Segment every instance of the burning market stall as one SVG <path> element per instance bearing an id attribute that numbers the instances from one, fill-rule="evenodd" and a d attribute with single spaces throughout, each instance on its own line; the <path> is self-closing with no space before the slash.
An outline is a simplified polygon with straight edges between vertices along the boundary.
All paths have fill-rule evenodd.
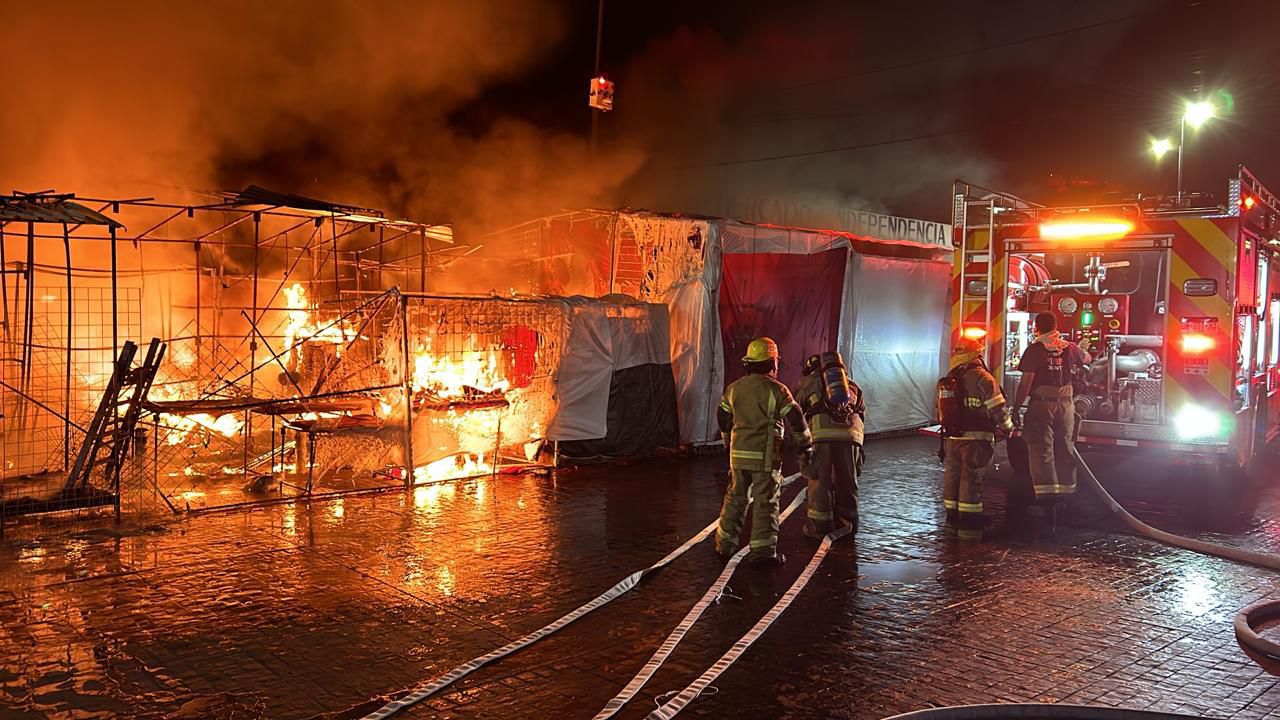
<path id="1" fill-rule="evenodd" d="M 400 304 L 383 297 L 374 313 L 366 294 L 390 287 L 422 288 L 427 274 L 458 255 L 450 228 L 387 218 L 381 212 L 251 188 L 239 193 L 220 193 L 171 204 L 147 199 L 91 199 L 53 192 L 0 197 L 0 306 L 3 310 L 0 449 L 4 473 L 0 486 L 0 518 L 37 510 L 69 509 L 90 503 L 53 503 L 73 485 L 110 496 L 108 504 L 142 507 L 153 501 L 178 506 L 203 497 L 196 481 L 221 475 L 243 485 L 261 467 L 280 471 L 285 465 L 276 433 L 284 424 L 328 420 L 340 424 L 381 409 L 388 397 L 390 370 L 377 366 L 387 337 L 405 337 L 393 327 Z M 113 366 L 121 351 L 159 337 L 146 390 L 131 397 L 139 412 L 105 410 L 148 363 L 146 352 L 136 351 L 139 366 Z M 329 368 L 298 368 L 311 360 L 307 348 L 323 345 L 346 358 Z"/>

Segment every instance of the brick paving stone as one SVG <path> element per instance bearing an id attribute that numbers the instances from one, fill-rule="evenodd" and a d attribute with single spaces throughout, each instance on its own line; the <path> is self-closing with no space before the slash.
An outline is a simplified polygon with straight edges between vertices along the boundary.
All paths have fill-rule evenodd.
<path id="1" fill-rule="evenodd" d="M 159 719 L 190 703 L 222 718 L 340 718 L 527 633 L 588 600 L 629 572 L 653 562 L 715 517 L 723 487 L 718 458 L 665 460 L 539 476 L 464 481 L 406 492 L 344 498 L 340 515 L 331 501 L 180 518 L 160 532 L 0 543 L 0 716 L 67 717 L 104 713 Z M 1127 535 L 1086 497 L 1056 537 L 1025 524 L 994 483 L 986 502 L 997 522 L 981 542 L 960 541 L 939 525 L 938 467 L 928 440 L 876 441 L 862 488 L 863 530 L 855 542 L 838 543 L 811 583 L 768 633 L 686 711 L 695 718 L 734 715 L 863 719 L 950 703 L 1050 701 L 1195 712 L 1211 717 L 1265 720 L 1280 708 L 1280 686 L 1236 648 L 1230 625 L 1237 608 L 1264 597 L 1280 597 L 1280 579 L 1271 573 L 1170 549 Z M 706 542 L 626 596 L 533 647 L 476 673 L 408 713 L 406 717 L 588 716 L 631 678 L 720 569 Z M 717 658 L 779 597 L 813 551 L 793 519 L 783 526 L 782 549 L 793 561 L 775 574 L 742 568 L 732 579 L 724 602 L 712 607 L 626 712 L 639 717 L 662 693 L 680 689 Z M 1242 546 L 1280 551 L 1280 499 L 1270 496 L 1252 524 L 1227 530 L 1199 527 L 1194 509 L 1162 506 L 1150 483 L 1103 478 L 1163 527 Z"/>

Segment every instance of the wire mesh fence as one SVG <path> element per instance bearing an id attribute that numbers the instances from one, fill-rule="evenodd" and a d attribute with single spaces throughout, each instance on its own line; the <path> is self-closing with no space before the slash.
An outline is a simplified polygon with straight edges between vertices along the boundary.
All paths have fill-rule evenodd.
<path id="1" fill-rule="evenodd" d="M 11 304 L 6 308 L 0 405 L 3 409 L 0 428 L 0 451 L 5 471 L 0 487 L 0 516 L 14 514 L 55 497 L 64 488 L 68 471 L 110 379 L 113 368 L 112 340 L 137 342 L 141 331 L 141 294 L 130 288 L 88 287 L 59 287 L 24 285 L 16 274 L 5 293 Z M 107 492 L 99 474 L 91 478 L 98 491 Z"/>

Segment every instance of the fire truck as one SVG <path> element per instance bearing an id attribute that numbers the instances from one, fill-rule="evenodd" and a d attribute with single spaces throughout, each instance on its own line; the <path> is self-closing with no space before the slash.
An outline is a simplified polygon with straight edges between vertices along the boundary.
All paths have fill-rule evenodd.
<path id="1" fill-rule="evenodd" d="M 1019 384 L 1018 360 L 1034 338 L 1033 320 L 1038 312 L 1052 312 L 1065 339 L 1085 343 L 1094 360 L 1073 379 L 1078 427 L 1077 446 L 1083 451 L 1142 454 L 1193 467 L 1194 474 L 1231 482 L 1280 478 L 1263 457 L 1280 439 L 1280 202 L 1243 165 L 1229 182 L 1225 202 L 1205 201 L 1205 196 L 1139 197 L 1121 203 L 1055 208 L 958 180 L 953 189 L 954 260 L 951 293 L 951 342 L 967 336 L 987 339 L 987 363 L 1010 399 Z"/>

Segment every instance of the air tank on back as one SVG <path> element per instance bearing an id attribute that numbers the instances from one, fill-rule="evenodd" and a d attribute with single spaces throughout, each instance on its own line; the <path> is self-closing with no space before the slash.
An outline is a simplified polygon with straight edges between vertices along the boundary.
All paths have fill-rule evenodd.
<path id="1" fill-rule="evenodd" d="M 852 402 L 852 394 L 843 360 L 838 352 L 827 352 L 821 354 L 821 368 L 824 391 L 828 403 L 834 408 L 848 407 Z"/>

